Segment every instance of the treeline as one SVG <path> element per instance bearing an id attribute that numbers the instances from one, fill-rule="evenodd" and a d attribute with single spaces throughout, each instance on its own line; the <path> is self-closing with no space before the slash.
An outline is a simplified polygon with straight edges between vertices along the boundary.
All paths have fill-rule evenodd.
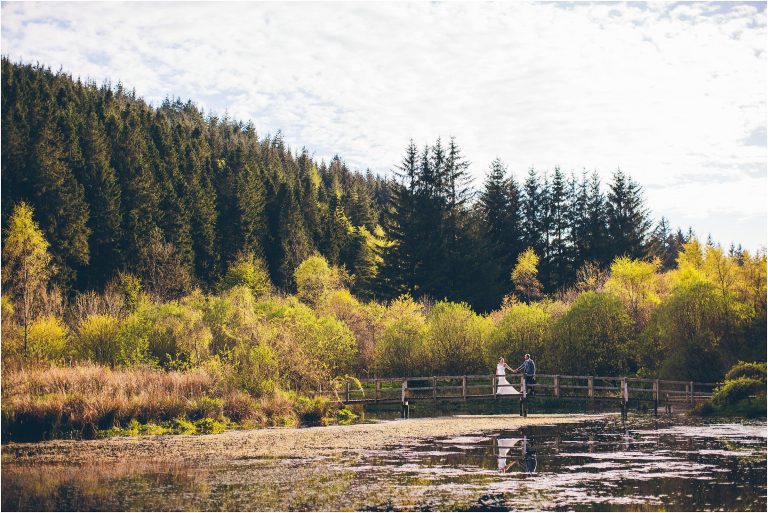
<path id="1" fill-rule="evenodd" d="M 618 170 L 605 190 L 596 174 L 567 175 L 557 168 L 549 175 L 530 170 L 523 181 L 509 174 L 501 161 L 494 161 L 478 193 L 469 185 L 468 162 L 454 139 L 420 148 L 410 143 L 394 179 L 350 171 L 338 156 L 329 163 L 318 162 L 305 151 L 292 152 L 278 135 L 260 137 L 252 124 L 204 114 L 191 103 L 168 99 L 155 109 L 120 85 L 84 83 L 40 66 L 18 64 L 2 59 L 2 225 L 5 230 L 12 209 L 23 200 L 32 206 L 52 250 L 55 283 L 67 297 L 84 290 L 103 290 L 120 271 L 135 274 L 153 297 L 164 300 L 177 299 L 197 287 L 211 293 L 239 255 L 252 255 L 264 260 L 271 282 L 286 292 L 295 291 L 294 268 L 316 252 L 350 275 L 352 291 L 361 298 L 387 300 L 408 292 L 414 297 L 468 302 L 477 312 L 497 309 L 510 287 L 510 275 L 517 257 L 530 246 L 540 258 L 542 293 L 568 290 L 585 264 L 606 268 L 619 255 L 641 258 L 659 257 L 665 270 L 673 268 L 678 250 L 693 234 L 672 230 L 663 218 L 654 229 L 638 184 Z"/>
<path id="2" fill-rule="evenodd" d="M 238 253 L 256 254 L 266 261 L 272 281 L 282 287 L 292 288 L 292 271 L 307 257 L 318 251 L 356 275 L 362 290 L 368 287 L 369 269 L 377 264 L 375 252 L 382 236 L 378 228 L 379 207 L 386 202 L 387 184 L 376 176 L 351 173 L 340 159 L 318 164 L 306 151 L 294 155 L 284 144 L 280 135 L 258 137 L 253 125 L 204 115 L 192 103 L 167 100 L 158 108 L 152 108 L 121 85 L 84 83 L 42 67 L 16 64 L 2 59 L 2 216 L 5 229 L 11 211 L 22 199 L 34 207 L 37 219 L 51 244 L 55 267 L 55 280 L 64 291 L 101 289 L 120 271 L 129 271 L 141 276 L 152 291 L 165 298 L 179 297 L 197 284 L 209 289 L 216 284 Z M 160 273 L 171 278 L 157 284 Z"/>
<path id="3" fill-rule="evenodd" d="M 765 361 L 766 319 L 766 254 L 730 256 L 717 246 L 700 244 L 695 238 L 682 245 L 673 270 L 663 271 L 661 261 L 616 257 L 605 272 L 597 265 L 582 266 L 574 286 L 554 296 L 542 293 L 538 256 L 531 247 L 519 255 L 512 272 L 513 287 L 500 309 L 481 316 L 464 302 L 417 300 L 407 294 L 385 303 L 358 299 L 349 291 L 349 273 L 318 255 L 306 258 L 293 273 L 296 295 L 287 295 L 275 289 L 264 261 L 252 254 L 240 254 L 217 284 L 215 294 L 196 289 L 173 300 L 160 300 L 147 293 L 140 277 L 120 272 L 101 292 L 87 291 L 66 298 L 51 285 L 52 261 L 45 236 L 35 222 L 33 210 L 23 201 L 13 211 L 3 238 L 2 353 L 3 363 L 3 436 L 59 436 L 72 429 L 93 435 L 97 429 L 119 428 L 115 432 L 213 432 L 235 421 L 242 425 L 294 425 L 298 420 L 348 418 L 351 412 L 336 411 L 329 402 L 311 398 L 313 390 L 339 390 L 359 377 L 490 374 L 499 355 L 513 361 L 525 353 L 533 355 L 540 373 L 658 377 L 677 380 L 720 381 L 728 368 L 740 360 Z M 755 383 L 739 383 L 734 399 L 754 389 Z"/>

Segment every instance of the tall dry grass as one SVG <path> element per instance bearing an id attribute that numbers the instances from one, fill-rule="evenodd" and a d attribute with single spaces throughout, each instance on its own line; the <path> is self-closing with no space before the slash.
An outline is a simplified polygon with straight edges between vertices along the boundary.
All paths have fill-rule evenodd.
<path id="1" fill-rule="evenodd" d="M 296 425 L 302 422 L 315 422 L 335 415 L 328 401 L 309 399 L 278 390 L 258 398 L 236 388 L 225 378 L 226 370 L 219 366 L 203 366 L 184 371 L 168 371 L 147 367 L 112 368 L 84 362 L 70 368 L 53 365 L 30 367 L 4 366 L 2 380 L 2 441 L 16 440 L 20 441 L 69 436 L 94 437 L 98 431 L 116 427 L 126 428 L 134 419 L 143 424 L 168 422 L 176 419 L 197 420 L 209 418 L 219 421 L 229 420 L 248 427 L 261 427 L 267 425 Z"/>
<path id="2" fill-rule="evenodd" d="M 84 364 L 71 367 L 45 366 L 30 368 L 4 369 L 2 394 L 3 438 L 36 439 L 51 436 L 59 436 L 68 431 L 75 431 L 87 436 L 94 434 L 96 430 L 115 426 L 124 427 L 133 419 L 143 423 L 168 421 L 180 417 L 194 419 L 208 417 L 221 419 L 225 412 L 237 413 L 241 418 L 254 413 L 247 397 L 229 391 L 220 375 L 206 368 L 197 368 L 183 372 L 170 372 L 149 368 L 112 369 L 92 364 Z"/>

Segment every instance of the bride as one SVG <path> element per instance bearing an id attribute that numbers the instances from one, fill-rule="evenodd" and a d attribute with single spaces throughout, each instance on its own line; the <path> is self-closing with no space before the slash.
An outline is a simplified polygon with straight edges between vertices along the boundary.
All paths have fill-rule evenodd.
<path id="1" fill-rule="evenodd" d="M 514 371 L 505 362 L 504 358 L 500 356 L 496 371 L 496 382 L 497 386 L 496 391 L 496 395 L 520 395 L 520 392 L 513 387 L 506 379 L 506 370 Z"/>

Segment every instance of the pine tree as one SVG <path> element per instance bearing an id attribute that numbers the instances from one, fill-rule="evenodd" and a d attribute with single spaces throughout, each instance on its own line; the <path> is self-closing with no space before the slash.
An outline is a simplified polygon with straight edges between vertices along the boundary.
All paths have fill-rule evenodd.
<path id="1" fill-rule="evenodd" d="M 543 216 L 544 198 L 539 178 L 534 169 L 530 168 L 526 179 L 523 186 L 524 193 L 521 206 L 522 218 L 522 245 L 526 247 L 531 247 L 536 253 L 541 254 L 544 246 L 541 220 Z"/>
<path id="2" fill-rule="evenodd" d="M 85 198 L 90 208 L 88 224 L 91 231 L 90 247 L 91 253 L 90 265 L 86 274 L 85 282 L 91 289 L 109 281 L 121 267 L 123 256 L 120 250 L 120 244 L 123 234 L 122 229 L 121 190 L 115 172 L 109 162 L 109 149 L 104 133 L 104 128 L 100 124 L 95 113 L 90 112 L 82 140 L 85 178 L 84 182 Z"/>
<path id="3" fill-rule="evenodd" d="M 60 136 L 51 124 L 46 124 L 42 128 L 34 147 L 31 162 L 31 172 L 34 177 L 35 189 L 35 203 L 42 226 L 53 248 L 53 258 L 57 269 L 56 276 L 58 282 L 66 288 L 75 281 L 78 269 L 89 264 L 89 241 L 90 231 L 88 227 L 89 211 L 88 205 L 85 201 L 83 188 L 66 164 Z"/>
<path id="4" fill-rule="evenodd" d="M 545 254 L 545 260 L 542 269 L 545 274 L 548 288 L 553 290 L 566 284 L 571 265 L 570 250 L 568 242 L 570 237 L 569 230 L 569 202 L 567 194 L 565 177 L 559 167 L 555 168 L 546 202 L 548 215 L 549 225 L 545 232 L 549 234 L 549 241 L 548 250 Z"/>
<path id="5" fill-rule="evenodd" d="M 641 187 L 619 169 L 614 173 L 608 196 L 607 209 L 607 222 L 611 256 L 628 256 L 632 258 L 643 258 L 646 254 L 647 235 L 650 228 L 650 222 L 648 212 L 645 206 Z"/>

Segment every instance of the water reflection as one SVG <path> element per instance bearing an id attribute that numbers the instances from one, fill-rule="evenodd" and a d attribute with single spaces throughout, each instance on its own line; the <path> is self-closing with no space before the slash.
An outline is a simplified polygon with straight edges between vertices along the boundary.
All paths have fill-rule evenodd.
<path id="1" fill-rule="evenodd" d="M 516 468 L 529 475 L 536 473 L 537 461 L 536 450 L 530 444 L 526 436 L 522 438 L 496 438 L 496 445 L 498 453 L 497 464 L 500 473 L 507 473 Z M 518 450 L 512 451 L 512 450 L 519 445 Z M 508 463 L 508 459 L 513 460 Z"/>
<path id="2" fill-rule="evenodd" d="M 464 436 L 419 440 L 407 445 L 371 451 L 348 450 L 329 457 L 319 457 L 309 460 L 256 458 L 214 463 L 199 463 L 194 467 L 164 464 L 84 465 L 30 466 L 4 461 L 2 476 L 2 510 L 370 510 L 531 510 L 706 510 L 766 511 L 766 424 L 688 422 L 680 418 L 665 422 L 646 417 L 631 417 L 626 425 L 608 419 L 573 425 L 538 426 L 506 431 L 469 433 Z"/>

